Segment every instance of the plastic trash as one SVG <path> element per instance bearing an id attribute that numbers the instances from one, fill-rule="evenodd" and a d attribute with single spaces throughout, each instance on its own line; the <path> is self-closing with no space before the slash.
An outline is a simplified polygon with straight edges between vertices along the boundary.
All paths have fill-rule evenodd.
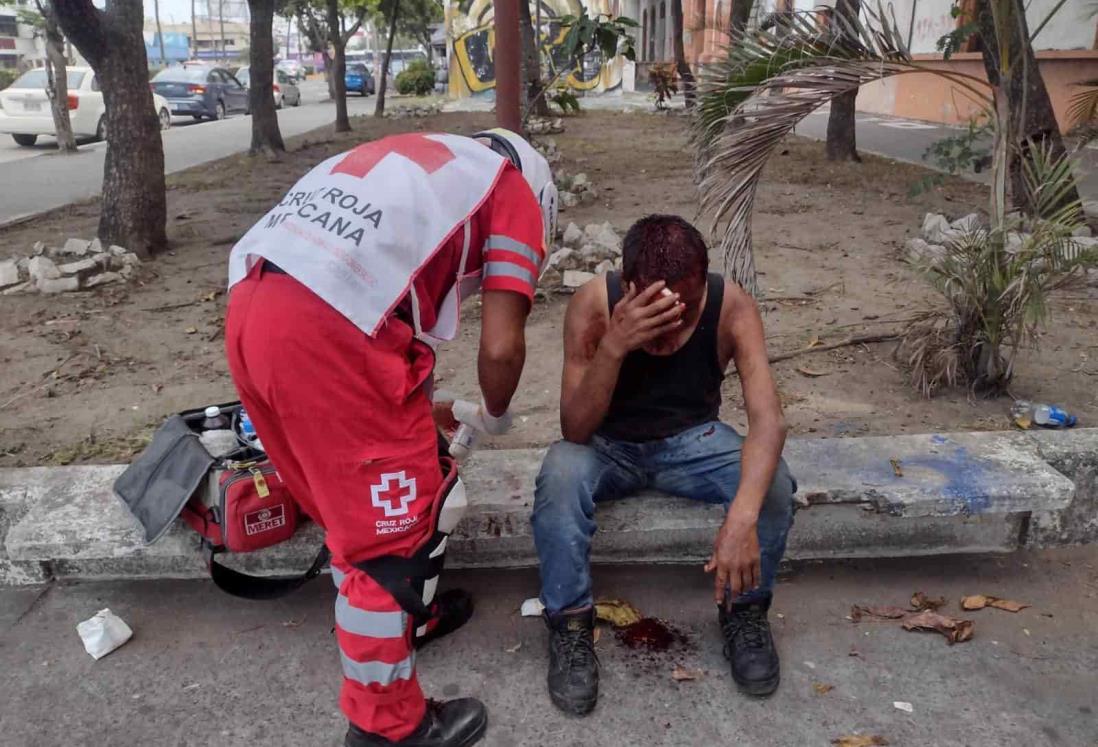
<path id="1" fill-rule="evenodd" d="M 208 453 L 214 457 L 222 457 L 236 450 L 239 445 L 235 432 L 230 429 L 221 429 L 204 431 L 199 434 L 199 440 Z"/>
<path id="2" fill-rule="evenodd" d="M 521 606 L 521 616 L 526 617 L 539 617 L 543 615 L 545 607 L 538 596 L 524 601 Z"/>
<path id="3" fill-rule="evenodd" d="M 1019 400 L 1014 403 L 1011 410 L 1012 420 L 1019 428 L 1028 429 L 1034 426 L 1053 429 L 1074 427 L 1077 423 L 1077 417 L 1054 405 L 1050 405 Z"/>
<path id="4" fill-rule="evenodd" d="M 133 635 L 132 628 L 107 608 L 100 611 L 90 619 L 80 622 L 77 626 L 77 632 L 82 640 L 87 653 L 97 660 L 105 656 L 127 642 Z"/>

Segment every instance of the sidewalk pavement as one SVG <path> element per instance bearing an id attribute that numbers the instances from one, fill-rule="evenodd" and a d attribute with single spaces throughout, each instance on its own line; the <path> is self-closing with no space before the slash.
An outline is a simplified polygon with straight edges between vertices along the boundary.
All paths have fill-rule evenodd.
<path id="1" fill-rule="evenodd" d="M 473 589 L 480 604 L 471 625 L 421 653 L 419 675 L 429 697 L 476 695 L 488 704 L 491 719 L 484 745 L 717 745 L 824 747 L 843 734 L 881 735 L 892 745 L 1085 745 L 1098 743 L 1098 631 L 1098 546 L 1010 555 L 805 565 L 782 579 L 771 615 L 783 664 L 783 684 L 769 700 L 750 700 L 734 691 L 715 624 L 709 579 L 697 567 L 597 567 L 597 595 L 627 599 L 646 614 L 664 618 L 685 633 L 686 641 L 665 653 L 630 651 L 605 629 L 596 647 L 602 664 L 602 700 L 593 715 L 581 720 L 562 716 L 549 703 L 544 684 L 546 634 L 541 621 L 517 616 L 520 601 L 538 592 L 535 572 L 482 571 L 447 574 L 444 584 Z M 38 590 L 0 590 L 0 670 L 7 675 L 0 709 L 3 743 L 29 747 L 62 745 L 338 745 L 344 729 L 336 704 L 339 668 L 332 627 L 333 588 L 322 578 L 282 601 L 250 602 L 232 599 L 203 581 L 60 584 Z M 956 615 L 961 594 L 984 593 L 1033 604 L 1017 614 L 989 609 L 962 615 L 975 621 L 975 639 L 951 646 L 938 634 L 905 632 L 894 622 L 854 624 L 846 618 L 853 603 L 905 605 L 915 590 L 950 600 L 943 612 Z M 83 651 L 74 626 L 107 606 L 133 626 L 134 640 L 96 663 Z M 698 680 L 676 682 L 671 675 L 676 666 L 703 672 Z M 910 715 L 892 704 L 911 703 Z"/>

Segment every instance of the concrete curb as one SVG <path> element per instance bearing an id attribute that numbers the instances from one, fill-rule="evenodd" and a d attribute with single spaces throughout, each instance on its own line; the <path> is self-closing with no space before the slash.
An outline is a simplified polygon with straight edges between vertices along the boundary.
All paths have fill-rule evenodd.
<path id="1" fill-rule="evenodd" d="M 847 439 L 792 439 L 784 454 L 800 484 L 798 513 L 787 551 L 791 559 L 917 556 L 950 553 L 1006 552 L 1022 546 L 1084 542 L 1098 538 L 1098 429 L 1079 429 L 1071 432 L 930 434 Z M 56 578 L 189 578 L 207 575 L 197 536 L 178 521 L 158 543 L 144 546 L 138 525 L 110 489 L 124 465 L 0 469 L 0 583 L 25 584 Z M 536 565 L 529 520 L 534 482 L 544 449 L 479 451 L 463 474 L 472 508 L 451 539 L 449 567 L 515 567 Z M 707 558 L 723 509 L 654 493 L 599 506 L 594 562 L 692 563 Z M 289 543 L 228 559 L 232 566 L 256 573 L 287 573 L 305 569 L 323 538 L 320 528 L 308 524 Z"/>

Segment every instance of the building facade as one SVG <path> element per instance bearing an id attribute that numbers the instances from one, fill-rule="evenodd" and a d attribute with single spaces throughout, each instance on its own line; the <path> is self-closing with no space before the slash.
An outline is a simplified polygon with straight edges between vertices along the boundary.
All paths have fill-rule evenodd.
<path id="1" fill-rule="evenodd" d="M 34 10 L 34 4 L 29 0 L 0 0 L 0 69 L 19 71 L 42 65 L 45 55 L 43 42 L 36 38 L 33 27 L 19 22 L 20 10 Z"/>

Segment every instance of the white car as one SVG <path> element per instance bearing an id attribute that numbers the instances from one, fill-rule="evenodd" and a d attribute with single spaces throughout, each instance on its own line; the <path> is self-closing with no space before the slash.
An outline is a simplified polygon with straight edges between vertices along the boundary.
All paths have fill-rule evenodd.
<path id="1" fill-rule="evenodd" d="M 56 135 L 49 101 L 46 92 L 46 72 L 42 67 L 26 72 L 0 93 L 0 133 L 9 133 L 20 146 L 32 146 L 40 135 Z M 67 72 L 69 117 L 76 138 L 90 137 L 99 140 L 106 140 L 106 121 L 104 100 L 94 72 L 88 67 L 68 67 Z M 161 130 L 171 127 L 171 112 L 169 103 L 164 97 L 154 93 L 153 99 Z"/>

